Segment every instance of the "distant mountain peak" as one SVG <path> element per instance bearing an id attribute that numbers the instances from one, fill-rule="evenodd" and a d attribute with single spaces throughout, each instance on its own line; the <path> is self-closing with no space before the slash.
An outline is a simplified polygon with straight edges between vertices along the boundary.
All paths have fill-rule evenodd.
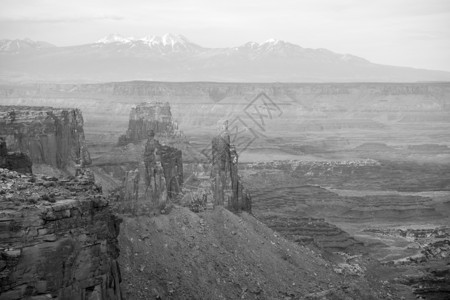
<path id="1" fill-rule="evenodd" d="M 274 38 L 271 38 L 267 40 L 260 44 L 274 44 L 283 43 L 285 42 Z"/>
<path id="2" fill-rule="evenodd" d="M 168 33 L 161 36 L 151 35 L 139 38 L 125 36 L 115 33 L 89 44 L 59 47 L 46 43 L 28 39 L 18 40 L 0 40 L 0 59 L 4 62 L 0 74 L 15 74 L 22 71 L 24 78 L 35 76 L 40 79 L 41 74 L 49 74 L 52 78 L 72 80 L 125 80 L 134 79 L 180 81 L 246 81 L 261 82 L 290 81 L 412 81 L 449 81 L 450 72 L 446 72 L 419 70 L 374 64 L 362 58 L 349 54 L 336 53 L 322 48 L 317 49 L 305 48 L 296 44 L 274 38 L 261 42 L 248 42 L 239 46 L 230 48 L 212 48 L 199 46 L 182 35 Z M 61 64 L 68 67 L 59 68 Z"/>
<path id="3" fill-rule="evenodd" d="M 138 39 L 140 41 L 142 41 L 150 45 L 157 44 L 159 44 L 165 46 L 173 46 L 176 44 L 192 44 L 187 38 L 181 35 L 177 35 L 169 33 L 166 34 L 162 36 L 149 36 Z"/>
<path id="4" fill-rule="evenodd" d="M 183 35 L 168 33 L 161 36 L 157 36 L 153 35 L 147 36 L 140 38 L 128 37 L 124 37 L 118 34 L 111 34 L 97 41 L 96 44 L 106 44 L 104 45 L 112 44 L 125 45 L 133 47 L 138 46 L 143 46 L 150 50 L 162 53 L 179 52 L 187 51 L 191 51 L 202 48 L 201 47 L 193 43 L 183 36 Z"/>
<path id="5" fill-rule="evenodd" d="M 116 33 L 112 33 L 114 34 L 110 34 L 98 40 L 96 43 L 101 43 L 105 44 L 114 43 L 129 43 L 133 41 L 135 39 L 131 37 L 128 38 L 124 37 L 123 36 Z"/>
<path id="6" fill-rule="evenodd" d="M 30 50 L 36 50 L 40 49 L 56 47 L 56 46 L 47 42 L 39 41 L 35 41 L 28 38 L 24 38 L 26 39 L 17 39 L 13 40 L 7 39 L 0 40 L 0 52 L 16 53 L 18 52 Z"/>

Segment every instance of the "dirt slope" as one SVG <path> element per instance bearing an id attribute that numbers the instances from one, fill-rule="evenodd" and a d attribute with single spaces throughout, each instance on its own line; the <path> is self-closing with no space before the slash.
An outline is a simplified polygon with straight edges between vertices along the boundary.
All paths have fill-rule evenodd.
<path id="1" fill-rule="evenodd" d="M 121 250 L 120 262 L 121 266 L 124 292 L 127 299 L 401 299 L 380 281 L 366 278 L 361 275 L 340 275 L 335 272 L 334 267 L 317 253 L 305 247 L 287 241 L 247 213 L 236 215 L 222 208 L 196 214 L 185 208 L 175 206 L 168 214 L 156 216 L 124 217 L 119 238 Z"/>

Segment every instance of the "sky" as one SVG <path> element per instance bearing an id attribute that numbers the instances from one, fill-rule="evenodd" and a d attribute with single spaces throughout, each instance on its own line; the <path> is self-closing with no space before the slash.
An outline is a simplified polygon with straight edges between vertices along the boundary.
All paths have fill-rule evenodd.
<path id="1" fill-rule="evenodd" d="M 233 0 L 79 0 L 75 1 L 57 0 L 0 0 L 0 39 L 18 39 L 27 38 L 49 42 L 58 46 L 65 46 L 91 43 L 111 33 L 137 37 L 170 33 L 183 35 L 193 42 L 205 47 L 235 47 L 250 41 L 261 42 L 271 38 L 283 40 L 308 48 L 324 48 L 339 53 L 348 53 L 362 57 L 374 63 L 430 69 L 450 71 L 450 0 Z"/>

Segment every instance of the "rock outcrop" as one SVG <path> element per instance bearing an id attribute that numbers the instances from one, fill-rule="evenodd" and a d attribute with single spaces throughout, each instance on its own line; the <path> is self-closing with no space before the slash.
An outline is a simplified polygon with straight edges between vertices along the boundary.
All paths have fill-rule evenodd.
<path id="1" fill-rule="evenodd" d="M 241 211 L 251 212 L 251 197 L 245 190 L 238 175 L 238 155 L 234 147 L 230 142 L 230 134 L 229 136 L 227 125 L 225 125 L 224 131 L 212 140 L 212 165 L 211 174 L 212 186 L 214 201 L 214 205 L 225 206 L 232 211 L 236 212 Z"/>
<path id="2" fill-rule="evenodd" d="M 125 135 L 119 137 L 118 145 L 125 145 L 129 143 L 137 143 L 146 139 L 152 130 L 156 135 L 169 136 L 174 134 L 177 126 L 173 121 L 169 103 L 155 102 L 144 102 L 132 108 L 130 113 L 128 129 Z"/>
<path id="3" fill-rule="evenodd" d="M 45 176 L 23 175 L 4 169 L 0 170 L 0 299 L 31 299 L 36 300 L 56 298 L 61 299 L 101 299 L 122 300 L 120 283 L 121 279 L 119 266 L 117 261 L 119 254 L 117 237 L 119 233 L 119 219 L 112 215 L 107 201 L 101 194 L 101 188 L 93 183 L 91 176 L 82 172 L 74 179 L 61 179 Z"/>
<path id="4" fill-rule="evenodd" d="M 8 153 L 6 143 L 2 137 L 0 137 L 0 168 L 4 168 L 22 173 L 32 173 L 32 163 L 30 159 L 26 154 L 18 152 Z"/>
<path id="5" fill-rule="evenodd" d="M 161 144 L 154 136 L 153 132 L 151 131 L 144 149 L 143 160 L 139 165 L 138 169 L 127 172 L 124 181 L 124 188 L 117 204 L 118 211 L 136 214 L 147 213 L 153 211 L 163 211 L 167 205 L 169 200 L 174 200 L 182 190 L 183 178 L 183 173 L 182 152 L 176 148 Z"/>
<path id="6" fill-rule="evenodd" d="M 56 168 L 63 169 L 72 164 L 86 165 L 90 163 L 90 156 L 85 144 L 83 125 L 83 118 L 80 109 L 67 109 L 44 107 L 6 106 L 0 106 L 0 136 L 4 137 L 9 150 L 16 152 L 21 152 L 26 154 L 30 157 L 33 164 L 45 164 L 50 165 Z"/>

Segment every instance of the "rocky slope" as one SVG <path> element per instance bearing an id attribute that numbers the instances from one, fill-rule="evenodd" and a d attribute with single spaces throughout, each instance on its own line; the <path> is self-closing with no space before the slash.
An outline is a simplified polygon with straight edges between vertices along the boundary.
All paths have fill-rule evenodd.
<path id="1" fill-rule="evenodd" d="M 23 175 L 4 169 L 0 170 L 0 299 L 48 299 L 52 298 L 65 299 L 107 299 L 116 300 L 123 299 L 120 285 L 121 277 L 118 262 L 119 251 L 117 237 L 119 233 L 119 220 L 111 213 L 107 200 L 101 195 L 101 188 L 92 182 L 92 178 L 86 171 L 71 179 L 61 179 L 39 175 Z"/>
<path id="2" fill-rule="evenodd" d="M 57 109 L 49 107 L 5 106 L 0 106 L 0 134 L 5 140 L 10 151 L 19 151 L 28 155 L 31 159 L 34 165 L 45 164 L 56 168 L 63 169 L 75 164 L 82 165 L 90 164 L 90 157 L 86 147 L 84 135 L 83 118 L 80 109 Z"/>
<path id="3" fill-rule="evenodd" d="M 323 258 L 318 252 L 288 241 L 245 212 L 237 215 L 221 207 L 196 214 L 186 208 L 175 206 L 169 213 L 150 217 L 124 218 L 119 238 L 121 250 L 120 263 L 123 268 L 122 272 L 124 291 L 124 295 L 131 299 L 308 299 L 400 299 L 402 295 L 406 295 L 399 285 L 392 285 L 385 283 L 378 277 L 369 272 L 365 273 L 341 271 L 348 265 L 344 262 L 331 263 Z M 368 266 L 360 265 L 364 269 Z"/>

